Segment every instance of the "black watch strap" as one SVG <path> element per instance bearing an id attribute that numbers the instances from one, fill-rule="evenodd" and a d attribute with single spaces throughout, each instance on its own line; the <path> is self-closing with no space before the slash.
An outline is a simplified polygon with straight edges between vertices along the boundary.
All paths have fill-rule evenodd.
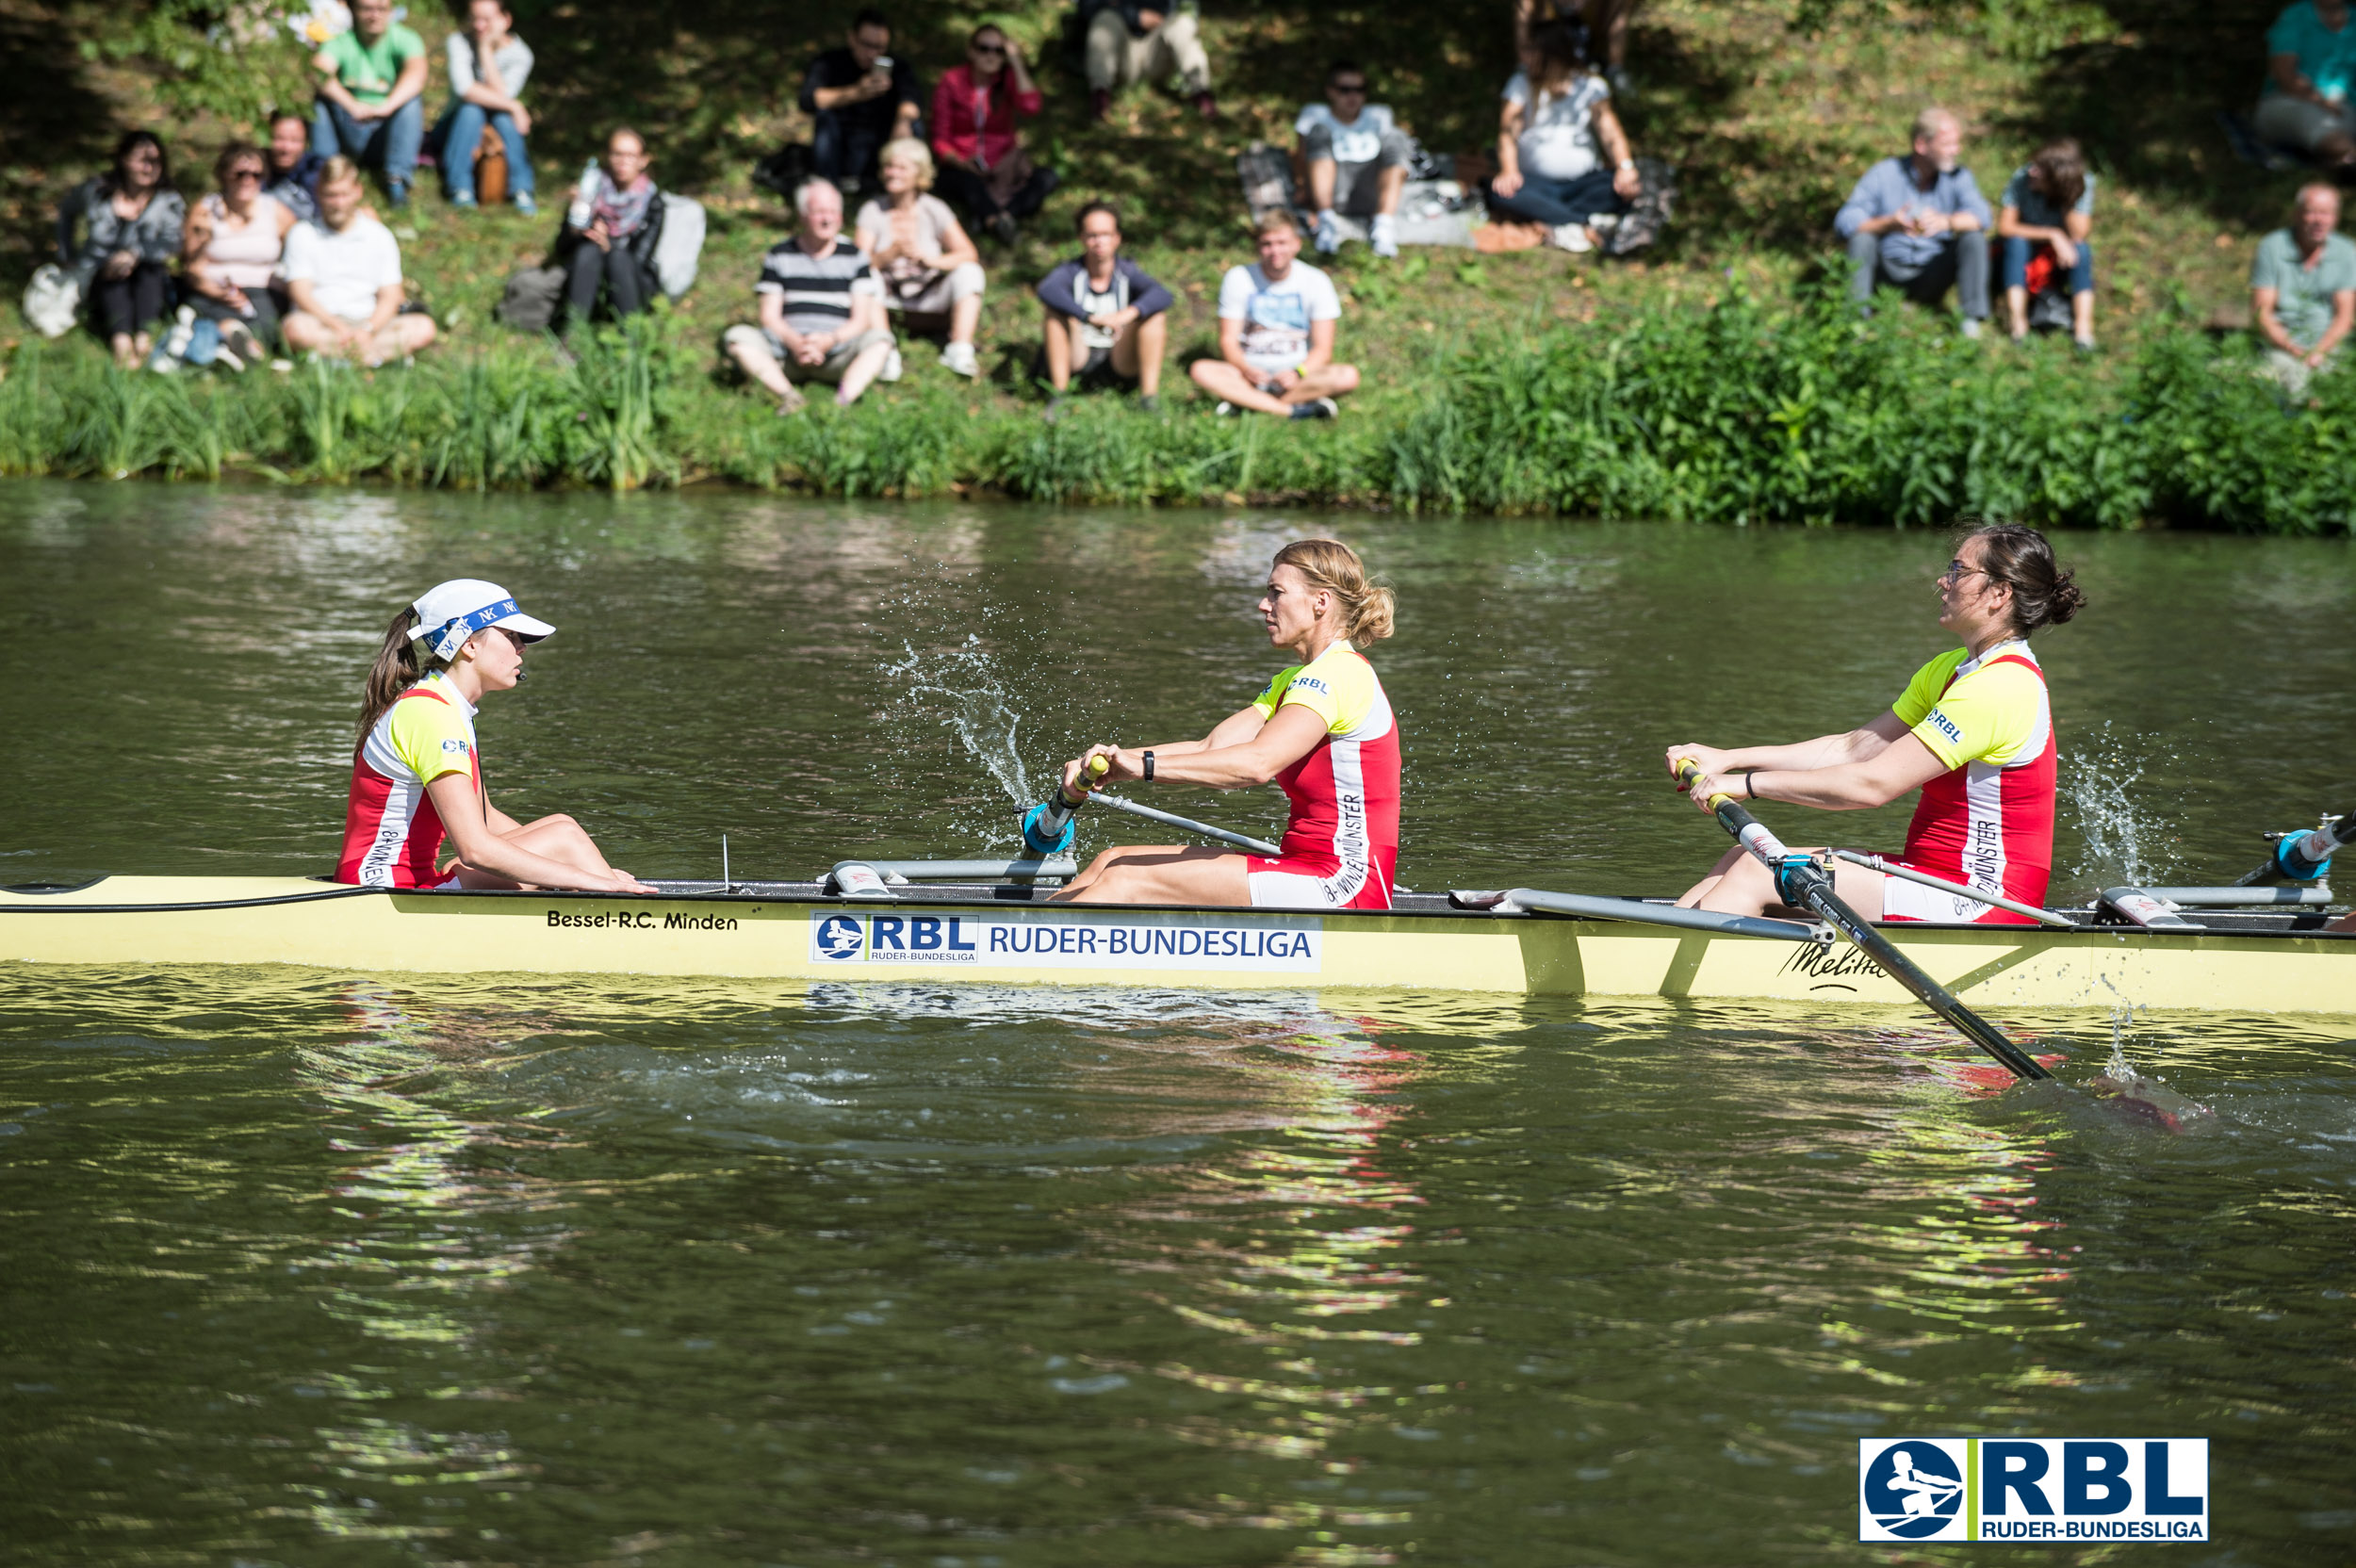
<path id="1" fill-rule="evenodd" d="M 1142 781 L 1150 782 L 1153 781 L 1155 769 L 1154 753 L 1150 749 L 1142 752 Z"/>

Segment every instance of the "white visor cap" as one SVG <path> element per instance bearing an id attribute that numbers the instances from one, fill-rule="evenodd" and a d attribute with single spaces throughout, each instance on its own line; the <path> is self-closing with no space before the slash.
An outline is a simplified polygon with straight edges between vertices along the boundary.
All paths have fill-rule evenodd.
<path id="1" fill-rule="evenodd" d="M 467 640 L 485 628 L 497 627 L 535 642 L 553 633 L 554 627 L 522 612 L 514 597 L 505 589 L 483 580 L 464 579 L 445 581 L 419 597 L 413 605 L 420 619 L 412 639 L 427 642 L 437 658 L 451 660 Z"/>

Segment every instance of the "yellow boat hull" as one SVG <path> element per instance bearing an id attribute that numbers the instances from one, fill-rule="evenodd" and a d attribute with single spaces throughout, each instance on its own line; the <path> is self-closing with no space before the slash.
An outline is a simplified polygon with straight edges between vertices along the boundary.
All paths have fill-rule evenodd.
<path id="1" fill-rule="evenodd" d="M 1911 1000 L 1854 950 L 1595 920 L 1432 910 L 1384 913 L 1041 907 L 976 895 L 864 906 L 821 897 L 809 886 L 638 899 L 574 894 L 363 891 L 300 878 L 123 877 L 57 891 L 0 890 L 0 960 L 41 965 L 292 965 L 368 972 L 614 974 L 801 981 L 904 981 L 1241 989 L 1405 988 L 1542 995 L 1645 996 L 1898 1004 Z M 2356 1014 L 2356 937 L 2311 932 L 1885 926 L 1908 956 L 1967 1003 L 1985 1009 L 2137 1005 L 2206 1011 Z"/>

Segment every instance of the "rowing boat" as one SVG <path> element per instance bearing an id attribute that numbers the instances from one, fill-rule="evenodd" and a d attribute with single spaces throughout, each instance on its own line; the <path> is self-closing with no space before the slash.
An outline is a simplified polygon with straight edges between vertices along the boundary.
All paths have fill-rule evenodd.
<path id="1" fill-rule="evenodd" d="M 1037 884 L 1004 880 L 896 882 L 879 898 L 843 898 L 825 882 L 663 882 L 655 898 L 578 893 L 377 890 L 294 877 L 103 877 L 78 886 L 0 889 L 0 961 L 57 965 L 292 965 L 368 972 L 626 974 L 789 980 L 1115 986 L 1217 989 L 1415 988 L 1498 993 L 1907 1003 L 1909 995 L 1856 950 L 1762 922 L 1723 930 L 1663 927 L 1664 901 L 1553 898 L 1577 915 L 1530 906 L 1550 896 L 1521 891 L 1486 909 L 1464 895 L 1407 894 L 1387 913 L 1048 905 Z M 2320 930 L 2325 913 L 2311 902 L 2281 910 L 2186 909 L 2176 925 L 2087 924 L 2072 929 L 1906 923 L 1880 927 L 1908 958 L 1972 1005 L 2036 1008 L 2094 1006 L 2356 1015 L 2356 935 Z"/>

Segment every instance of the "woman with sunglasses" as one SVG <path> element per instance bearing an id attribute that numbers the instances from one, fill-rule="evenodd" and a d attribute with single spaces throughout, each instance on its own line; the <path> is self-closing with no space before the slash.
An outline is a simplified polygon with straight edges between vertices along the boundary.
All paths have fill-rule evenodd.
<path id="1" fill-rule="evenodd" d="M 1055 172 L 1036 167 L 1021 145 L 1018 120 L 1038 116 L 1044 103 L 1017 44 L 994 24 L 985 24 L 972 33 L 966 62 L 946 70 L 936 88 L 929 124 L 940 189 L 1003 244 L 1012 245 L 1019 236 L 1018 220 L 1033 216 L 1059 183 Z"/>
<path id="2" fill-rule="evenodd" d="M 223 150 L 215 165 L 219 191 L 205 198 L 188 219 L 184 242 L 184 277 L 188 303 L 199 316 L 218 323 L 233 369 L 250 367 L 280 343 L 278 325 L 282 310 L 274 275 L 283 255 L 286 238 L 298 220 L 291 207 L 264 192 L 268 161 L 259 147 L 234 142 Z"/>
<path id="3" fill-rule="evenodd" d="M 489 804 L 473 727 L 473 718 L 486 692 L 511 690 L 522 679 L 524 648 L 552 633 L 552 626 L 523 613 L 506 590 L 481 580 L 456 580 L 440 584 L 395 615 L 366 684 L 342 853 L 335 880 L 377 888 L 506 890 L 549 888 L 641 894 L 657 890 L 608 865 L 586 832 L 569 816 L 552 815 L 521 825 Z M 457 852 L 451 860 L 436 863 L 445 838 Z"/>
<path id="4" fill-rule="evenodd" d="M 1889 710 L 1857 730 L 1791 744 L 1721 748 L 1691 743 L 1671 746 L 1665 755 L 1672 776 L 1689 758 L 1702 769 L 1690 792 L 1699 809 L 1717 793 L 1838 810 L 1876 808 L 1922 790 L 1900 861 L 1914 870 L 2032 905 L 2043 904 L 2050 876 L 2056 785 L 2056 748 L 2045 679 L 2027 640 L 2044 627 L 2067 622 L 2085 606 L 2085 596 L 2038 531 L 2017 524 L 1975 528 L 1964 535 L 1939 584 L 1941 625 L 1965 644 L 1925 663 Z M 1869 919 L 2027 924 L 2025 916 L 1845 862 L 1834 863 L 1837 895 Z M 1779 904 L 1767 868 L 1737 847 L 1678 902 L 1684 906 L 1745 915 L 1763 914 Z"/>

